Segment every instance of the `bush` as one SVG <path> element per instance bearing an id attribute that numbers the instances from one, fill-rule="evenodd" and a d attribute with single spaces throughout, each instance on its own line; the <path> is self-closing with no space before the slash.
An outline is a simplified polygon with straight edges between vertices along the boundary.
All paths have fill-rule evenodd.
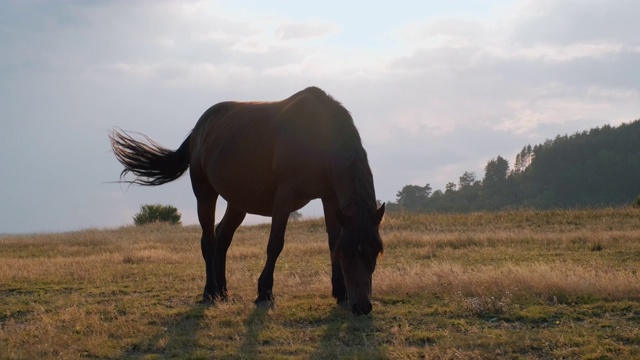
<path id="1" fill-rule="evenodd" d="M 301 220 L 303 216 L 299 211 L 295 211 L 290 213 L 289 219 L 295 221 Z"/>
<path id="2" fill-rule="evenodd" d="M 151 205 L 147 204 L 141 206 L 140 211 L 133 218 L 135 225 L 142 225 L 157 222 L 165 222 L 174 225 L 180 225 L 181 215 L 176 208 L 170 205 L 165 205 L 153 204 Z"/>

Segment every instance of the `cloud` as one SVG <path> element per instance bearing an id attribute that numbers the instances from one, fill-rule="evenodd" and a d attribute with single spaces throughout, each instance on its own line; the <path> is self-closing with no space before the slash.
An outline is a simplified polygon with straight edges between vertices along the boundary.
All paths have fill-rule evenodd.
<path id="1" fill-rule="evenodd" d="M 404 25 L 400 29 L 396 30 L 397 34 L 403 41 L 428 47 L 457 46 L 471 44 L 478 40 L 484 39 L 489 31 L 489 25 L 476 20 L 458 17 L 443 17 L 441 18 L 434 18 L 423 22 Z"/>
<path id="2" fill-rule="evenodd" d="M 515 16 L 512 20 L 512 31 L 510 35 L 511 39 L 526 46 L 542 44 L 568 45 L 579 43 L 637 43 L 637 15 L 640 11 L 640 3 L 633 0 L 617 0 L 613 1 L 599 0 L 573 1 L 530 0 L 522 3 L 515 11 Z"/>
<path id="3" fill-rule="evenodd" d="M 339 31 L 339 27 L 335 23 L 327 22 L 305 22 L 303 23 L 288 23 L 280 25 L 276 30 L 276 34 L 279 39 L 286 40 L 294 40 L 318 38 L 324 37 L 330 35 Z"/>
<path id="4" fill-rule="evenodd" d="M 452 131 L 473 121 L 508 131 L 519 132 L 532 132 L 542 124 L 553 123 L 560 124 L 578 119 L 615 117 L 617 105 L 633 101 L 639 82 L 630 59 L 640 60 L 634 42 L 626 42 L 638 27 L 627 15 L 616 18 L 619 14 L 632 11 L 635 6 L 630 2 L 588 2 L 590 6 L 564 1 L 537 1 L 525 3 L 517 8 L 516 14 L 492 24 L 468 18 L 441 18 L 404 26 L 404 38 L 414 51 L 392 60 L 390 67 L 407 76 L 406 87 L 424 98 L 422 108 L 438 109 L 434 112 L 451 123 L 448 128 Z M 429 113 L 419 109 L 412 112 L 419 115 L 407 118 L 405 113 L 397 115 L 399 123 L 410 123 L 414 130 L 429 129 Z M 558 26 L 566 18 L 570 20 L 567 28 L 558 29 L 561 39 L 554 41 L 553 34 L 535 33 L 534 29 Z M 593 96 L 595 88 L 609 94 L 626 94 L 618 101 L 613 98 L 601 99 Z M 592 21 L 604 29 L 593 31 L 593 36 L 585 37 L 583 31 Z M 606 25 L 621 20 L 627 25 L 615 25 L 612 30 Z M 416 104 L 418 100 L 413 96 L 409 102 Z M 437 99 L 437 103 L 430 102 L 430 98 Z"/>
<path id="5" fill-rule="evenodd" d="M 229 86 L 234 81 L 248 80 L 255 76 L 255 70 L 249 66 L 236 65 L 229 63 L 218 64 L 205 62 L 191 62 L 175 59 L 163 60 L 165 61 L 134 63 L 118 63 L 98 65 L 90 69 L 91 76 L 97 80 L 105 82 L 120 82 L 124 81 L 148 84 L 156 84 L 164 87 L 185 89 L 191 87 L 201 87 L 213 84 L 217 87 Z"/>

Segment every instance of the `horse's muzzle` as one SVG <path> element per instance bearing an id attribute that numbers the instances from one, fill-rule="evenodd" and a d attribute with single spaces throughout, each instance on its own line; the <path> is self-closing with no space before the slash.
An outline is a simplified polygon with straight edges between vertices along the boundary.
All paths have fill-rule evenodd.
<path id="1" fill-rule="evenodd" d="M 353 303 L 352 308 L 352 313 L 359 316 L 360 315 L 368 315 L 372 310 L 372 303 L 368 301 L 364 303 Z"/>

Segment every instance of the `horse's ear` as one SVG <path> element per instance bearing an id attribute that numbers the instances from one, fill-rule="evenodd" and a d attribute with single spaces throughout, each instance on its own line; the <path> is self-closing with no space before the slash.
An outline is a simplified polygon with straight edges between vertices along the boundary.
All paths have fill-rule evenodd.
<path id="1" fill-rule="evenodd" d="M 339 224 L 344 228 L 348 227 L 351 223 L 352 221 L 352 217 L 345 215 L 341 210 L 337 210 L 336 213 L 336 217 L 338 221 Z"/>
<path id="2" fill-rule="evenodd" d="M 385 209 L 385 204 L 387 203 L 383 203 L 375 212 L 374 217 L 374 223 L 375 225 L 379 225 L 381 222 L 384 215 Z"/>

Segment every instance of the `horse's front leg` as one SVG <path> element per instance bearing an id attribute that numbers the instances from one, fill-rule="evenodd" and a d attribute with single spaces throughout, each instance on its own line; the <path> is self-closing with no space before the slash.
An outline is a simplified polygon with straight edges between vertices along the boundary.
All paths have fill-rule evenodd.
<path id="1" fill-rule="evenodd" d="M 339 260 L 333 256 L 335 248 L 339 239 L 341 232 L 341 228 L 337 220 L 336 214 L 339 209 L 337 200 L 333 198 L 323 198 L 322 200 L 326 227 L 328 238 L 331 261 L 331 266 L 332 274 L 331 278 L 332 284 L 332 295 L 340 306 L 347 307 L 348 302 L 346 289 L 341 266 Z"/>
<path id="2" fill-rule="evenodd" d="M 290 190 L 280 187 L 277 192 L 274 201 L 274 205 L 271 228 L 267 249 L 267 260 L 258 281 L 258 296 L 255 302 L 259 306 L 274 306 L 273 285 L 273 278 L 276 261 L 282 250 L 284 245 L 284 237 L 287 223 L 291 210 L 292 212 L 291 203 Z"/>

